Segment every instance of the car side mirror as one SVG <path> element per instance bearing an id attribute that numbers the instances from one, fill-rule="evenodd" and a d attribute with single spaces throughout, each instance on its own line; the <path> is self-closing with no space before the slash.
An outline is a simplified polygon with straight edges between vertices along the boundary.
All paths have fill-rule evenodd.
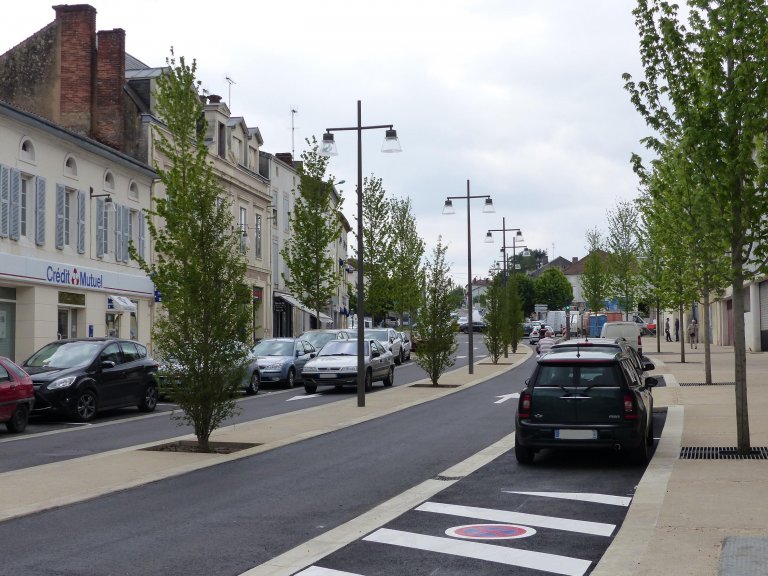
<path id="1" fill-rule="evenodd" d="M 303 351 L 301 350 L 296 350 L 295 352 L 295 356 L 298 357 L 300 357 L 303 353 Z"/>
<path id="2" fill-rule="evenodd" d="M 643 360 L 643 370 L 646 371 L 651 371 L 655 369 L 655 365 L 649 360 Z"/>
<path id="3" fill-rule="evenodd" d="M 310 358 L 315 358 L 317 354 L 315 353 L 310 353 Z"/>
<path id="4" fill-rule="evenodd" d="M 371 356 L 373 357 L 371 358 L 376 358 L 380 356 L 380 352 L 376 350 L 373 350 Z"/>
<path id="5" fill-rule="evenodd" d="M 646 377 L 644 382 L 646 387 L 650 388 L 655 387 L 658 383 L 658 379 L 654 377 L 648 376 L 650 377 Z"/>
<path id="6" fill-rule="evenodd" d="M 108 369 L 113 368 L 117 365 L 114 361 L 108 360 L 103 360 L 101 363 L 101 368 L 104 369 Z"/>

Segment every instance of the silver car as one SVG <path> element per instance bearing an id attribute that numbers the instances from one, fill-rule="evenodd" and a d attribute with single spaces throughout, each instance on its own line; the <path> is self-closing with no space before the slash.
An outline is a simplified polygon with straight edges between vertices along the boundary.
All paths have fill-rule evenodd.
<path id="1" fill-rule="evenodd" d="M 305 364 L 303 372 L 304 387 L 307 394 L 316 393 L 318 385 L 331 385 L 338 388 L 357 385 L 357 350 L 358 340 L 354 339 L 347 340 L 333 340 L 325 344 L 316 357 Z M 369 339 L 364 342 L 364 361 L 366 370 L 365 381 L 365 391 L 371 391 L 373 381 L 382 381 L 385 386 L 392 386 L 394 378 L 394 362 L 392 354 L 376 339 Z"/>
<path id="2" fill-rule="evenodd" d="M 300 338 L 273 338 L 262 340 L 252 348 L 243 386 L 248 394 L 256 394 L 262 383 L 275 383 L 284 385 L 289 388 L 293 388 L 297 380 L 302 380 L 302 371 L 308 361 L 316 356 L 317 351 L 310 343 Z"/>
<path id="3" fill-rule="evenodd" d="M 385 348 L 391 352 L 394 359 L 395 364 L 399 365 L 403 362 L 404 356 L 401 339 L 398 332 L 391 328 L 373 328 L 366 329 L 364 334 L 366 339 L 377 339 Z"/>

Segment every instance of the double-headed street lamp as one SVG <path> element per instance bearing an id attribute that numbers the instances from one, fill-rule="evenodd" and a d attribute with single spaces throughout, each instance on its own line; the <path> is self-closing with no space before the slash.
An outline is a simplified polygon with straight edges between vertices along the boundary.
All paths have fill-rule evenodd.
<path id="1" fill-rule="evenodd" d="M 523 238 L 522 231 L 518 228 L 506 228 L 505 217 L 502 217 L 502 229 L 489 229 L 486 234 L 485 243 L 494 243 L 493 232 L 501 231 L 503 236 L 502 244 L 503 260 L 503 273 L 504 271 L 503 282 L 506 287 L 508 273 L 507 269 L 506 242 L 506 232 L 508 231 L 517 233 L 513 236 L 513 242 L 518 241 L 523 242 Z M 504 295 L 505 313 L 506 315 L 507 292 L 505 288 Z M 504 353 L 504 357 L 508 358 L 508 351 L 505 345 Z"/>
<path id="2" fill-rule="evenodd" d="M 362 146 L 362 131 L 373 129 L 386 129 L 384 142 L 380 151 L 387 153 L 393 153 L 402 151 L 396 132 L 391 124 L 363 126 L 361 115 L 361 101 L 357 100 L 357 125 L 352 127 L 327 128 L 318 153 L 322 156 L 329 157 L 338 155 L 338 153 L 332 132 L 341 131 L 357 131 L 357 297 L 357 395 L 359 407 L 365 407 L 365 383 L 366 377 L 364 335 L 364 283 L 363 256 L 364 252 L 363 241 L 363 205 Z"/>
<path id="3" fill-rule="evenodd" d="M 484 198 L 484 203 L 483 212 L 487 213 L 491 213 L 495 212 L 490 195 L 484 195 L 470 196 L 470 181 L 467 179 L 467 191 L 466 196 L 448 196 L 445 201 L 443 211 L 445 215 L 455 214 L 452 201 L 454 199 L 461 199 L 466 198 L 467 204 L 468 270 L 468 294 L 467 298 L 468 308 L 468 344 L 469 348 L 468 359 L 469 364 L 468 369 L 470 374 L 474 374 L 473 361 L 473 334 L 474 330 L 473 315 L 473 296 L 472 277 L 471 254 L 471 221 L 470 198 Z"/>

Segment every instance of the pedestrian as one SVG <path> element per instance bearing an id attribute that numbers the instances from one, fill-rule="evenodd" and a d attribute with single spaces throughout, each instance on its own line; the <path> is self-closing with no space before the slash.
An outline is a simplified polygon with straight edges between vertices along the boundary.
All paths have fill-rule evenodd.
<path id="1" fill-rule="evenodd" d="M 670 322 L 669 317 L 666 318 L 665 327 L 665 335 L 667 343 L 672 341 L 670 333 Z"/>
<path id="2" fill-rule="evenodd" d="M 680 322 L 679 318 L 675 318 L 674 324 L 675 326 L 675 341 L 679 343 L 679 332 Z"/>
<path id="3" fill-rule="evenodd" d="M 553 337 L 553 333 L 550 329 L 545 332 L 545 337 L 539 341 L 537 347 L 537 351 L 539 355 L 543 355 L 548 353 L 556 342 L 556 341 Z"/>
<path id="4" fill-rule="evenodd" d="M 691 321 L 688 326 L 687 331 L 691 348 L 692 349 L 697 348 L 698 340 L 698 330 L 697 323 L 695 319 L 691 319 Z"/>

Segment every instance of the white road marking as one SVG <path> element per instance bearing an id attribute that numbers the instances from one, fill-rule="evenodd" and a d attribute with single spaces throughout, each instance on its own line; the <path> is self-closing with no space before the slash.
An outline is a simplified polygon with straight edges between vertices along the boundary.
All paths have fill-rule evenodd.
<path id="1" fill-rule="evenodd" d="M 515 392 L 517 393 L 513 393 L 505 395 L 497 396 L 498 400 L 493 403 L 499 404 L 511 399 L 519 398 L 520 394 L 519 392 Z"/>
<path id="2" fill-rule="evenodd" d="M 291 397 L 285 401 L 290 401 L 307 399 L 321 396 L 321 394 L 304 394 L 306 395 L 295 396 Z"/>
<path id="3" fill-rule="evenodd" d="M 510 491 L 504 491 L 505 493 L 528 495 L 582 501 L 628 507 L 632 501 L 632 497 L 625 497 L 593 493 L 571 493 L 549 492 L 532 492 Z"/>
<path id="4" fill-rule="evenodd" d="M 296 574 L 296 576 L 362 576 L 355 573 L 330 569 L 314 566 L 310 566 L 310 567 Z"/>
<path id="5" fill-rule="evenodd" d="M 527 525 L 602 536 L 611 536 L 615 528 L 614 524 L 609 524 L 521 513 L 508 511 L 431 502 L 427 502 L 419 506 L 416 510 L 500 522 Z"/>
<path id="6" fill-rule="evenodd" d="M 383 528 L 367 536 L 362 540 L 465 557 L 545 571 L 566 576 L 581 576 L 589 569 L 590 561 L 552 554 L 517 549 L 509 547 L 411 533 Z"/>

